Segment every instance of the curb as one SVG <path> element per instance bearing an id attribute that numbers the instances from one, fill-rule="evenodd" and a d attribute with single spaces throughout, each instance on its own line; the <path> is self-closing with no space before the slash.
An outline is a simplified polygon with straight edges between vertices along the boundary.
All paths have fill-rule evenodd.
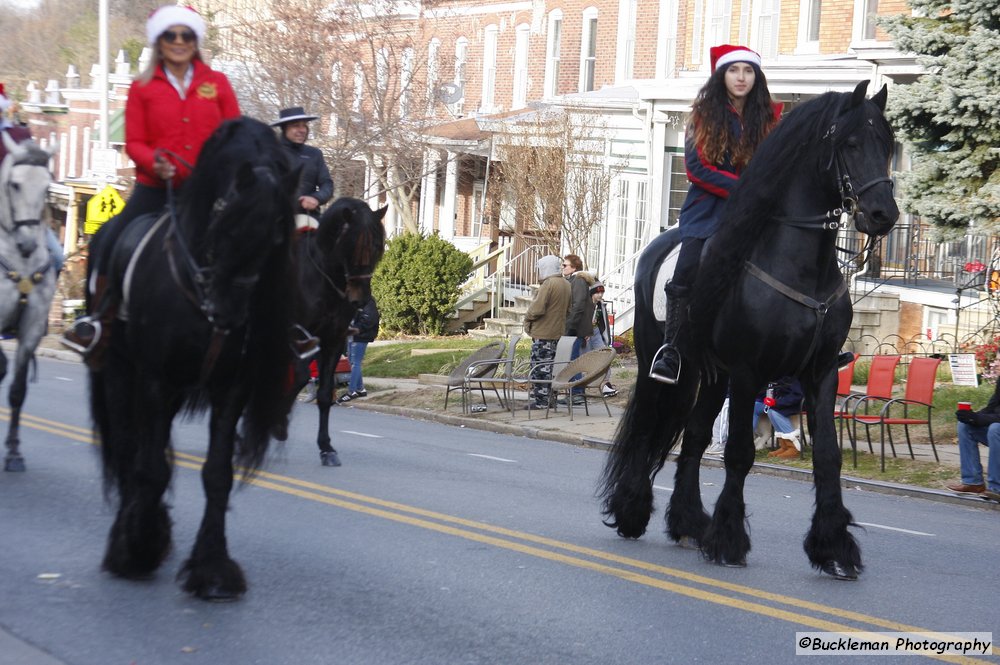
<path id="1" fill-rule="evenodd" d="M 443 424 L 515 436 L 552 441 L 596 449 L 609 450 L 612 443 L 608 440 L 570 434 L 524 425 L 509 424 L 485 420 L 478 420 L 421 409 L 373 403 L 351 405 L 356 408 Z M 1000 503 L 990 501 L 975 497 L 956 495 L 946 491 L 852 477 L 841 475 L 841 487 L 850 490 L 865 491 L 896 496 L 917 498 L 967 507 L 988 509 L 1000 512 Z M 755 462 L 751 473 L 789 478 L 812 483 L 812 471 L 762 462 Z M 708 467 L 723 468 L 722 460 L 703 458 L 701 464 Z M 669 461 L 676 459 L 677 454 L 672 451 L 668 456 Z"/>

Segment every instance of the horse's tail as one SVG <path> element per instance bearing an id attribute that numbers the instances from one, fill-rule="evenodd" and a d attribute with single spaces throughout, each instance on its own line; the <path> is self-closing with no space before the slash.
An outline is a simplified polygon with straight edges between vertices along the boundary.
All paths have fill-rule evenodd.
<path id="1" fill-rule="evenodd" d="M 258 469 L 264 460 L 272 435 L 287 428 L 290 408 L 294 404 L 287 399 L 289 373 L 294 361 L 289 339 L 293 310 L 294 277 L 291 268 L 290 251 L 286 246 L 274 252 L 262 272 L 250 310 L 248 340 L 245 360 L 250 373 L 249 380 L 251 392 L 243 413 L 240 445 L 236 449 L 236 462 L 248 471 Z"/>
<path id="2" fill-rule="evenodd" d="M 602 476 L 599 494 L 603 499 L 602 513 L 608 518 L 604 524 L 616 529 L 619 535 L 628 538 L 637 538 L 644 534 L 653 508 L 653 479 L 663 466 L 671 449 L 675 446 L 682 432 L 694 400 L 698 382 L 696 371 L 682 372 L 680 382 L 669 386 L 653 380 L 640 371 L 634 389 L 615 434 Z"/>

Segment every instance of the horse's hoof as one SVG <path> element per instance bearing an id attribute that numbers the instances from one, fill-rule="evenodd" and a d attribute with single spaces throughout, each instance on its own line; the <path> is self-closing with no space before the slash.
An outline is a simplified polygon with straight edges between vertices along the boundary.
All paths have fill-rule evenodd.
<path id="1" fill-rule="evenodd" d="M 5 463 L 4 470 L 8 472 L 25 472 L 26 468 L 23 457 L 17 456 L 19 457 L 9 457 L 5 459 Z"/>
<path id="2" fill-rule="evenodd" d="M 824 563 L 821 567 L 821 571 L 839 580 L 853 581 L 858 579 L 858 570 L 852 565 L 842 565 L 839 561 L 831 560 Z"/>
<path id="3" fill-rule="evenodd" d="M 338 467 L 342 465 L 336 450 L 333 451 L 325 452 L 321 452 L 321 464 L 324 466 Z"/>
<path id="4" fill-rule="evenodd" d="M 700 545 L 697 539 L 691 536 L 681 536 L 677 541 L 677 545 L 682 548 L 687 549 L 691 549 L 696 550 L 700 549 Z"/>

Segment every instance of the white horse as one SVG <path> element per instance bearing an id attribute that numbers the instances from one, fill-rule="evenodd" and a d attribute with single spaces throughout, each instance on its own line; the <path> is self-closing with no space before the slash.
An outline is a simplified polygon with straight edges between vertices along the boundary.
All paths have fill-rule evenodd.
<path id="1" fill-rule="evenodd" d="M 0 133 L 8 153 L 0 165 L 0 299 L 0 324 L 3 330 L 16 330 L 18 341 L 14 367 L 14 378 L 9 391 L 10 423 L 6 441 L 7 453 L 4 467 L 6 471 L 25 471 L 25 463 L 19 451 L 19 417 L 26 396 L 28 366 L 46 329 L 48 315 L 56 286 L 57 275 L 52 263 L 46 240 L 47 230 L 42 222 L 51 175 L 47 164 L 57 148 L 41 149 L 32 140 L 17 144 L 5 131 Z M 6 376 L 8 364 L 6 356 L 0 348 L 0 382 Z"/>

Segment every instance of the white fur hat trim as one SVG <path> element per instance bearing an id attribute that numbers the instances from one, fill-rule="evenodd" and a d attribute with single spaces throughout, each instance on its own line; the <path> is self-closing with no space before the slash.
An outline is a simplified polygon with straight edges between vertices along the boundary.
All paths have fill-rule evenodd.
<path id="1" fill-rule="evenodd" d="M 206 31 L 206 25 L 202 17 L 192 9 L 175 5 L 168 5 L 159 8 L 149 18 L 146 25 L 146 33 L 148 44 L 153 47 L 160 35 L 171 27 L 177 25 L 182 25 L 191 29 L 195 33 L 200 47 L 204 39 Z"/>

